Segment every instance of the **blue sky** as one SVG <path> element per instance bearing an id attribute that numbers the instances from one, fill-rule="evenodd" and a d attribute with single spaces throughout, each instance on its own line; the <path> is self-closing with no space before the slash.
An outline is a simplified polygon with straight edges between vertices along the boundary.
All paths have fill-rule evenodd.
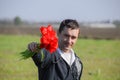
<path id="1" fill-rule="evenodd" d="M 116 20 L 116 19 L 120 20 L 120 0 L 0 0 L 0 19 L 12 19 L 16 16 L 20 16 L 22 20 L 33 21 L 39 21 L 37 22 L 44 21 L 60 21 L 64 19 L 69 18 L 75 19 L 79 21 L 93 21 L 110 20 Z"/>

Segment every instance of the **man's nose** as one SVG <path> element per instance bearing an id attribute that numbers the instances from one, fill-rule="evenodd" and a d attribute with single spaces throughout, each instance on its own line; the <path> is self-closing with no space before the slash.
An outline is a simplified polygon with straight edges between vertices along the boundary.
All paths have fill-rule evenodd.
<path id="1" fill-rule="evenodd" d="M 70 43 L 71 43 L 72 40 L 70 36 L 67 40 L 69 44 Z"/>

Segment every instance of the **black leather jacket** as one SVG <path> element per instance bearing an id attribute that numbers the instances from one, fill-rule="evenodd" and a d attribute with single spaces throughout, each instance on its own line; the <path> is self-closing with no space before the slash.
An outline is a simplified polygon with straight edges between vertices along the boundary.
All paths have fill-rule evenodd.
<path id="1" fill-rule="evenodd" d="M 79 58 L 75 55 L 75 60 L 71 66 L 69 66 L 66 62 L 61 56 L 58 52 L 59 51 L 57 51 L 52 54 L 50 54 L 47 50 L 43 49 L 41 53 L 41 51 L 35 54 L 32 58 L 38 68 L 39 76 L 39 80 L 80 80 L 81 75 L 82 73 L 83 67 L 82 63 Z"/>

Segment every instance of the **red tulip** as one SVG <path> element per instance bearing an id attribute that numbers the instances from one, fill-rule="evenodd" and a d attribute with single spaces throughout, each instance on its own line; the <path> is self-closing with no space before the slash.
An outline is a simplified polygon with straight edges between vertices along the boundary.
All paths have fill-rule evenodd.
<path id="1" fill-rule="evenodd" d="M 48 50 L 51 54 L 58 48 L 58 40 L 56 32 L 54 31 L 51 25 L 46 26 L 48 27 L 42 26 L 40 27 L 40 31 L 42 35 L 41 39 L 40 37 L 40 44 L 41 42 L 40 47 L 40 48 L 44 48 Z"/>

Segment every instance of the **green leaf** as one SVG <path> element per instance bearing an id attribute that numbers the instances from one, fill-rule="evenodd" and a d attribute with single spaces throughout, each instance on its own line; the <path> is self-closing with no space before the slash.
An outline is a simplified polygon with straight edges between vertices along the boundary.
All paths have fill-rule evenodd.
<path id="1" fill-rule="evenodd" d="M 22 58 L 20 59 L 27 59 L 31 57 L 36 53 L 34 52 L 32 52 L 27 49 L 27 50 L 24 51 L 20 53 L 20 54 Z"/>

